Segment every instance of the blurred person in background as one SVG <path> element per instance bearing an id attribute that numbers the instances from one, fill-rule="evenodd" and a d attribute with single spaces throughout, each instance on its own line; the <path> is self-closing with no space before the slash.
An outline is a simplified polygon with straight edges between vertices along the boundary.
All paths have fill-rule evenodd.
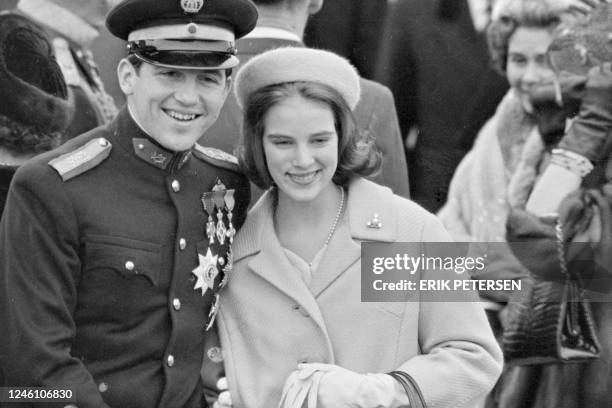
<path id="1" fill-rule="evenodd" d="M 612 276 L 611 268 L 612 222 L 612 49 L 609 44 L 612 30 L 612 5 L 604 4 L 597 7 L 588 18 L 579 19 L 562 27 L 557 33 L 549 51 L 550 60 L 559 81 L 563 104 L 544 103 L 543 96 L 556 93 L 544 86 L 534 89 L 532 100 L 542 118 L 541 133 L 557 132 L 562 138 L 548 158 L 548 163 L 527 199 L 514 208 L 508 218 L 508 240 L 529 243 L 516 254 L 534 276 L 543 280 L 563 281 L 557 243 L 559 231 L 564 243 L 568 244 L 565 259 L 568 271 L 576 274 L 588 289 L 583 295 L 593 311 L 594 324 L 599 341 L 599 358 L 584 363 L 564 363 L 511 367 L 506 374 L 499 405 L 503 408 L 597 408 L 609 406 L 612 396 Z M 509 312 L 508 320 L 520 317 Z M 570 243 L 588 243 L 588 245 L 570 245 Z M 566 128 L 566 117 L 572 120 Z"/>
<path id="2" fill-rule="evenodd" d="M 411 198 L 431 211 L 437 211 L 445 202 L 450 181 L 457 165 L 470 148 L 477 133 L 482 126 L 493 114 L 497 105 L 507 90 L 507 81 L 490 66 L 485 33 L 485 29 L 490 18 L 490 7 L 494 0 L 397 0 L 389 3 L 387 27 L 382 38 L 375 79 L 388 86 L 394 94 L 402 134 L 406 140 L 411 193 Z"/>
<path id="3" fill-rule="evenodd" d="M 372 138 L 383 155 L 383 164 L 381 173 L 370 176 L 373 181 L 389 187 L 397 194 L 405 197 L 409 197 L 409 189 L 405 156 L 392 95 L 388 88 L 369 80 L 361 79 L 362 97 L 354 112 L 359 130 L 365 133 Z M 323 0 L 254 0 L 260 15 L 256 28 L 247 36 L 237 41 L 238 56 L 243 64 L 264 51 L 283 46 L 304 47 L 303 38 L 305 27 L 310 16 L 316 14 L 323 5 Z M 216 147 L 231 153 L 239 144 L 241 131 L 242 115 L 234 96 L 230 95 L 217 121 L 201 140 L 204 145 Z"/>
<path id="4" fill-rule="evenodd" d="M 474 145 L 458 166 L 452 180 L 447 201 L 437 214 L 455 241 L 480 243 L 482 251 L 488 251 L 488 242 L 504 242 L 507 215 L 511 205 L 509 188 L 523 185 L 528 177 L 533 177 L 539 170 L 525 166 L 524 155 L 545 148 L 537 129 L 537 121 L 529 97 L 529 91 L 539 83 L 552 83 L 554 73 L 548 63 L 546 52 L 552 40 L 553 32 L 561 21 L 561 11 L 553 4 L 555 0 L 500 0 L 496 3 L 494 18 L 487 31 L 492 59 L 498 70 L 506 75 L 510 88 L 494 114 L 480 131 Z M 527 272 L 509 252 L 496 250 L 494 258 L 489 257 L 486 278 L 522 278 Z M 492 325 L 499 327 L 496 321 L 496 312 L 506 303 L 509 293 L 493 292 L 480 294 L 490 302 Z"/>
<path id="5" fill-rule="evenodd" d="M 543 84 L 551 85 L 556 75 L 548 63 L 547 51 L 555 30 L 570 7 L 561 8 L 556 0 L 498 0 L 493 11 L 493 20 L 487 30 L 492 59 L 498 70 L 505 73 L 510 89 L 498 107 L 495 114 L 480 131 L 473 147 L 458 166 L 451 183 L 447 202 L 437 215 L 455 240 L 479 243 L 483 251 L 487 251 L 487 243 L 505 243 L 506 221 L 510 208 L 525 202 L 543 163 L 533 157 L 540 157 L 554 146 L 558 139 L 543 138 L 538 129 L 538 119 L 530 99 L 530 92 L 537 86 Z M 488 259 L 489 263 L 485 276 L 476 276 L 473 278 L 520 278 L 526 275 L 526 270 L 511 254 L 504 245 L 495 245 L 495 256 Z M 489 307 L 500 308 L 506 303 L 509 293 L 480 293 L 486 299 L 492 301 Z"/>
<path id="6" fill-rule="evenodd" d="M 389 0 L 331 0 L 324 2 L 322 10 L 311 16 L 306 26 L 304 37 L 304 41 L 309 47 L 327 49 L 345 57 L 355 66 L 363 77 L 373 79 L 381 45 L 383 31 L 385 27 L 385 19 Z"/>
<path id="7" fill-rule="evenodd" d="M 106 14 L 118 0 L 19 0 L 15 8 L 16 12 L 21 14 L 44 27 L 54 48 L 56 57 L 68 87 L 76 112 L 63 140 L 71 138 L 112 120 L 117 112 L 114 100 L 106 91 L 90 48 L 92 43 L 98 36 L 103 26 Z"/>
<path id="8" fill-rule="evenodd" d="M 41 27 L 22 16 L 11 12 L 1 12 L 0 17 L 0 101 L 0 178 L 0 216 L 3 209 L 11 180 L 16 170 L 21 164 L 35 155 L 58 146 L 73 115 L 74 107 L 68 100 L 68 92 L 63 76 L 54 56 L 54 50 Z"/>

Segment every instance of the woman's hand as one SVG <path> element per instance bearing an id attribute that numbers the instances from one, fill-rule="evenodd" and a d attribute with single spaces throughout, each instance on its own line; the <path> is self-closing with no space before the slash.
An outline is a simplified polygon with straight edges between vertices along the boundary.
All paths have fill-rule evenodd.
<path id="1" fill-rule="evenodd" d="M 285 385 L 282 402 L 282 407 L 300 407 L 306 400 L 308 408 L 325 408 L 348 407 L 359 408 L 390 407 L 397 407 L 408 402 L 407 397 L 403 395 L 403 389 L 399 393 L 394 379 L 386 374 L 360 374 L 335 365 L 319 363 L 299 364 L 297 370 L 290 375 Z"/>

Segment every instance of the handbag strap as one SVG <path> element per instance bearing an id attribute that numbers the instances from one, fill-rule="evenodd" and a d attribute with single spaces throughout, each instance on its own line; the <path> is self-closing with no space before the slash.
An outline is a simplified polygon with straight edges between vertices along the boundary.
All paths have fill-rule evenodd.
<path id="1" fill-rule="evenodd" d="M 565 278 L 565 282 L 568 292 L 568 307 L 565 318 L 569 336 L 574 340 L 578 339 L 582 336 L 579 319 L 578 303 L 583 300 L 584 292 L 580 276 L 575 275 L 568 270 L 567 265 L 565 249 L 565 238 L 563 232 L 563 225 L 558 218 L 555 227 L 557 242 L 557 253 L 561 271 Z"/>
<path id="2" fill-rule="evenodd" d="M 422 394 L 416 382 L 408 373 L 401 371 L 393 371 L 386 373 L 389 375 L 401 384 L 405 391 L 409 401 L 410 408 L 426 408 L 426 404 Z"/>

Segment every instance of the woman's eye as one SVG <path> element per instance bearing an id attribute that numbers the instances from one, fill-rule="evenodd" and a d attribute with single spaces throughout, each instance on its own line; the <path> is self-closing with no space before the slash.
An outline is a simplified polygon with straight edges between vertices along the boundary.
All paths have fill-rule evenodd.
<path id="1" fill-rule="evenodd" d="M 515 64 L 522 64 L 526 63 L 526 58 L 522 57 L 524 56 L 515 55 L 511 55 L 509 60 Z"/>
<path id="2" fill-rule="evenodd" d="M 277 140 L 273 142 L 276 145 L 282 146 L 285 145 L 289 145 L 291 142 L 288 140 Z"/>

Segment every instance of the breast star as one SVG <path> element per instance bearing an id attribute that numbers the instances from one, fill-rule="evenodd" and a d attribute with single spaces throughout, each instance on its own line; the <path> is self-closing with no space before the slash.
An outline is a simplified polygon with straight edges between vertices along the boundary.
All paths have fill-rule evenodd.
<path id="1" fill-rule="evenodd" d="M 213 255 L 209 247 L 205 256 L 198 253 L 199 265 L 191 272 L 196 276 L 197 280 L 193 289 L 196 290 L 201 289 L 203 297 L 208 289 L 213 289 L 214 281 L 219 272 L 217 266 L 218 255 Z"/>

